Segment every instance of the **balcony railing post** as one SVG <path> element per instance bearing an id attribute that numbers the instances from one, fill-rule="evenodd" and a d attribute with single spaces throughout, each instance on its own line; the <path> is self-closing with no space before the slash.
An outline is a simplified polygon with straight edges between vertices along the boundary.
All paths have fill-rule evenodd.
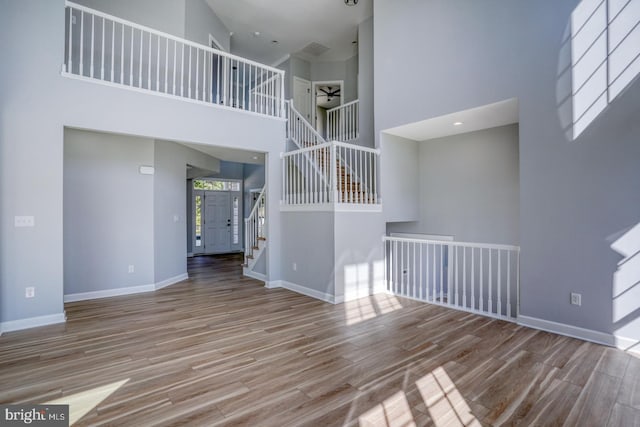
<path id="1" fill-rule="evenodd" d="M 337 203 L 339 200 L 338 185 L 338 176 L 337 161 L 336 152 L 337 148 L 335 144 L 336 143 L 332 143 L 330 149 L 330 157 L 329 161 L 331 166 L 331 170 L 330 181 L 331 188 L 330 203 Z"/>

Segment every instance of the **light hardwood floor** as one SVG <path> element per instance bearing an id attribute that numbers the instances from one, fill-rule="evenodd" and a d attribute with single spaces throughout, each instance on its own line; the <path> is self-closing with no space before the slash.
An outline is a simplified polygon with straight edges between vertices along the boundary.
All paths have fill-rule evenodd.
<path id="1" fill-rule="evenodd" d="M 0 336 L 0 403 L 49 402 L 59 399 L 80 402 L 88 411 L 75 425 L 111 425 L 118 426 L 177 425 L 320 426 L 349 425 L 407 426 L 412 425 L 503 425 L 640 426 L 640 359 L 621 351 L 504 322 L 388 296 L 376 296 L 341 305 L 331 305 L 281 289 L 266 290 L 261 283 L 241 276 L 241 256 L 198 257 L 189 261 L 190 280 L 152 293 L 66 304 L 67 323 Z"/>

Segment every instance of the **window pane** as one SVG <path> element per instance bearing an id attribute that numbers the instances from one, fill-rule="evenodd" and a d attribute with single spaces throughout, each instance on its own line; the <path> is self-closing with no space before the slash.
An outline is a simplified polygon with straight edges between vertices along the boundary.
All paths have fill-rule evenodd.
<path id="1" fill-rule="evenodd" d="M 233 233 L 233 244 L 239 244 L 239 199 L 236 195 L 233 198 L 233 213 L 232 217 Z"/>
<path id="2" fill-rule="evenodd" d="M 195 198 L 195 240 L 196 238 L 195 245 L 197 247 L 202 247 L 202 238 L 201 240 L 202 232 L 202 196 L 198 195 Z M 195 186 L 195 181 L 194 184 Z"/>

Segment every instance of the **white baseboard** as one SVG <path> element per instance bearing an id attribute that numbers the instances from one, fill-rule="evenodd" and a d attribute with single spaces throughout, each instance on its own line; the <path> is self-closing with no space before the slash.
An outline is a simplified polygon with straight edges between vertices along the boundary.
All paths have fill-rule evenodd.
<path id="1" fill-rule="evenodd" d="M 640 340 L 617 336 L 614 336 L 615 340 L 615 346 L 620 349 L 632 353 L 640 355 Z"/>
<path id="2" fill-rule="evenodd" d="M 64 295 L 64 303 L 96 299 L 136 294 L 155 291 L 182 281 L 188 279 L 188 273 L 184 273 L 179 275 L 169 278 L 157 283 L 153 284 L 135 286 L 87 292 L 70 294 Z"/>
<path id="3" fill-rule="evenodd" d="M 265 274 L 255 272 L 247 268 L 243 268 L 243 275 L 263 282 L 264 282 L 266 286 L 267 279 Z"/>
<path id="4" fill-rule="evenodd" d="M 188 273 L 184 273 L 164 280 L 160 282 L 155 283 L 154 288 L 155 286 L 155 291 L 174 284 L 188 279 L 189 278 Z"/>
<path id="5" fill-rule="evenodd" d="M 29 318 L 10 321 L 0 323 L 0 333 L 9 332 L 32 328 L 42 326 L 63 323 L 66 321 L 66 316 L 64 312 L 57 314 L 33 317 Z"/>
<path id="6" fill-rule="evenodd" d="M 155 284 L 147 284 L 149 285 L 144 285 L 111 289 L 98 291 L 84 292 L 64 295 L 64 303 L 103 298 L 135 294 L 155 291 Z"/>
<path id="7" fill-rule="evenodd" d="M 335 298 L 332 294 L 325 293 L 300 285 L 282 280 L 275 280 L 277 281 L 265 282 L 265 287 L 270 289 L 279 288 L 284 288 L 294 292 L 327 302 L 332 304 L 336 304 Z"/>
<path id="8" fill-rule="evenodd" d="M 282 287 L 281 285 L 282 281 L 278 280 L 274 280 L 276 281 L 265 281 L 265 288 L 270 289 L 274 289 Z"/>
<path id="9" fill-rule="evenodd" d="M 614 335 L 565 324 L 537 318 L 527 316 L 519 315 L 516 322 L 520 325 L 555 333 L 592 342 L 609 346 L 616 346 L 616 340 Z"/>

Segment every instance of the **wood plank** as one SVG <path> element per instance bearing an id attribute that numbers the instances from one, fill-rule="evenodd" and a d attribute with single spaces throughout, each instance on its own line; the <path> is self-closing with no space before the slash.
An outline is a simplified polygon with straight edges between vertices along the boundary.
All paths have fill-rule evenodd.
<path id="1" fill-rule="evenodd" d="M 108 384 L 127 381 L 87 413 L 76 425 L 212 425 L 309 426 L 406 425 L 429 426 L 460 422 L 476 425 L 636 425 L 640 408 L 640 360 L 621 351 L 496 320 L 382 294 L 336 306 L 282 289 L 265 289 L 261 282 L 241 276 L 242 254 L 191 258 L 188 262 L 190 279 L 155 292 L 65 304 L 68 323 L 4 334 L 0 339 L 0 403 L 33 403 L 88 395 Z"/>

